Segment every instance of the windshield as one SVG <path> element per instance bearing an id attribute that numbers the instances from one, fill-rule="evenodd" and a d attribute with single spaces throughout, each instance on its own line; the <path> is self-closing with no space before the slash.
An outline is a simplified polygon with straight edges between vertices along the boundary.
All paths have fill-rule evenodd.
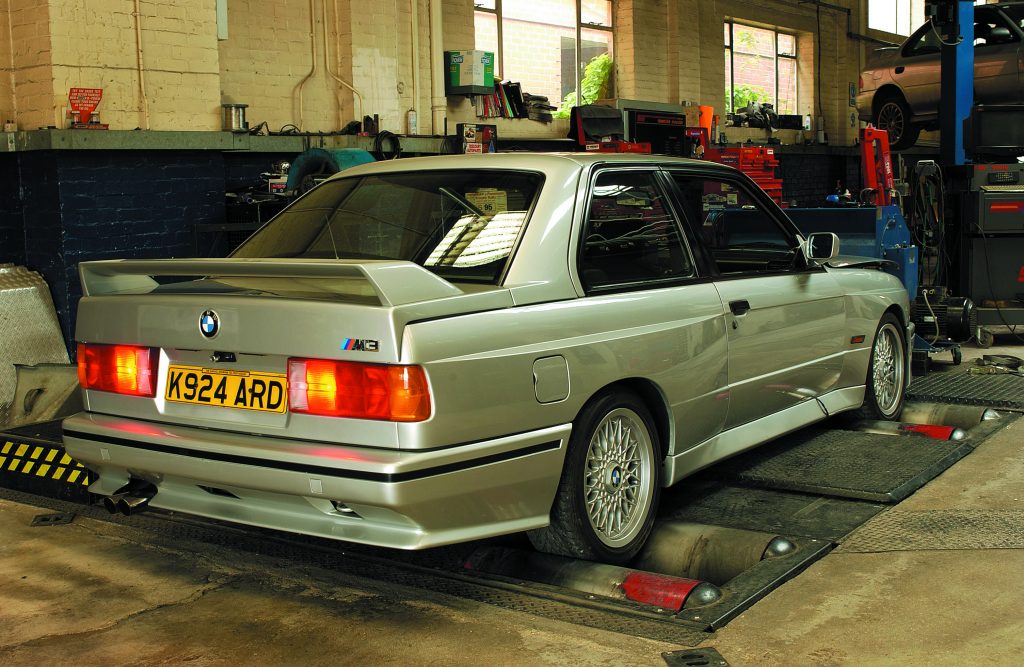
<path id="1" fill-rule="evenodd" d="M 292 204 L 240 246 L 231 256 L 249 258 L 387 259 L 412 261 L 449 280 L 497 283 L 523 227 L 543 178 L 535 173 L 470 169 L 457 171 L 419 171 L 355 177 L 325 182 Z"/>

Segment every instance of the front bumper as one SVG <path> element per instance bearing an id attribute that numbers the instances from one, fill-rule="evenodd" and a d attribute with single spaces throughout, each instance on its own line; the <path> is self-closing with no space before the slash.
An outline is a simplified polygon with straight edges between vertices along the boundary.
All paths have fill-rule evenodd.
<path id="1" fill-rule="evenodd" d="M 110 496 L 133 478 L 151 482 L 158 491 L 149 504 L 154 507 L 263 527 L 373 545 L 414 550 L 546 526 L 559 479 L 571 425 L 567 424 L 485 441 L 420 452 L 370 448 L 251 435 L 146 422 L 82 412 L 63 421 L 66 452 L 99 475 L 89 491 Z"/>

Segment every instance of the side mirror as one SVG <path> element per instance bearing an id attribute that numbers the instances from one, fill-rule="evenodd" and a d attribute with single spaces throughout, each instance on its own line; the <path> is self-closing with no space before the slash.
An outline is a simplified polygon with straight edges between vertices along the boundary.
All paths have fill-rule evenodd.
<path id="1" fill-rule="evenodd" d="M 1012 41 L 1012 37 L 1009 28 L 1000 26 L 998 27 L 992 28 L 986 40 L 987 45 L 1005 44 Z"/>
<path id="2" fill-rule="evenodd" d="M 836 234 L 829 232 L 819 232 L 810 234 L 804 244 L 804 254 L 808 259 L 823 260 L 827 260 L 836 257 L 839 253 L 840 242 L 839 238 Z"/>

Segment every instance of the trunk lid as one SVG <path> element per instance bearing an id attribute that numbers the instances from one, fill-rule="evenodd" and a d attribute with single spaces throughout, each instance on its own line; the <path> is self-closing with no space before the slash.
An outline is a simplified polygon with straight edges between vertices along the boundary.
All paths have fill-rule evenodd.
<path id="1" fill-rule="evenodd" d="M 388 261 L 367 262 L 304 260 L 134 260 L 81 263 L 80 270 L 83 288 L 76 328 L 76 340 L 87 343 L 141 345 L 160 349 L 156 398 L 142 398 L 98 391 L 85 391 L 87 410 L 151 420 L 280 436 L 286 427 L 288 436 L 376 446 L 398 446 L 394 423 L 322 417 L 269 410 L 218 406 L 184 400 L 169 371 L 172 367 L 214 376 L 247 374 L 284 381 L 290 356 L 378 363 L 417 363 L 410 350 L 403 349 L 403 331 L 408 322 L 509 307 L 514 304 L 508 290 L 490 285 L 453 285 L 412 262 Z M 210 336 L 203 332 L 203 318 L 215 317 L 217 330 Z"/>

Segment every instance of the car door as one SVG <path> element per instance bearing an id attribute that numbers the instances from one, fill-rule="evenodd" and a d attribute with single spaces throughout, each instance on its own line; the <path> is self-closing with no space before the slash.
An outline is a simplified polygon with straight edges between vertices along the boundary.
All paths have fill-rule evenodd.
<path id="1" fill-rule="evenodd" d="M 729 411 L 725 428 L 738 426 L 815 398 L 836 387 L 843 365 L 845 301 L 841 287 L 823 268 L 807 268 L 799 254 L 797 233 L 778 208 L 748 180 L 730 176 L 710 177 L 677 172 L 673 174 L 686 216 L 699 225 L 702 243 L 718 270 L 714 283 L 727 309 Z"/>
<path id="2" fill-rule="evenodd" d="M 936 112 L 940 95 L 940 71 L 941 67 L 940 40 L 930 25 L 926 24 L 917 30 L 907 41 L 902 48 L 899 57 L 894 60 L 889 73 L 893 82 L 900 86 L 913 114 L 927 114 Z"/>
<path id="3" fill-rule="evenodd" d="M 1014 102 L 1020 99 L 1020 79 L 1019 66 L 1021 42 L 1015 30 L 996 11 L 977 8 L 975 12 L 975 97 L 977 103 L 992 104 Z"/>
<path id="4" fill-rule="evenodd" d="M 701 270 L 691 250 L 693 241 L 682 227 L 677 209 L 666 195 L 668 184 L 656 167 L 601 166 L 591 175 L 578 251 L 575 258 L 578 276 L 585 293 L 571 323 L 577 329 L 586 321 L 586 357 L 580 365 L 588 375 L 574 377 L 573 382 L 585 392 L 598 388 L 585 385 L 592 375 L 604 383 L 612 373 L 624 382 L 651 381 L 671 409 L 673 451 L 683 451 L 721 432 L 728 412 L 727 379 L 727 351 L 725 309 L 706 269 Z"/>

